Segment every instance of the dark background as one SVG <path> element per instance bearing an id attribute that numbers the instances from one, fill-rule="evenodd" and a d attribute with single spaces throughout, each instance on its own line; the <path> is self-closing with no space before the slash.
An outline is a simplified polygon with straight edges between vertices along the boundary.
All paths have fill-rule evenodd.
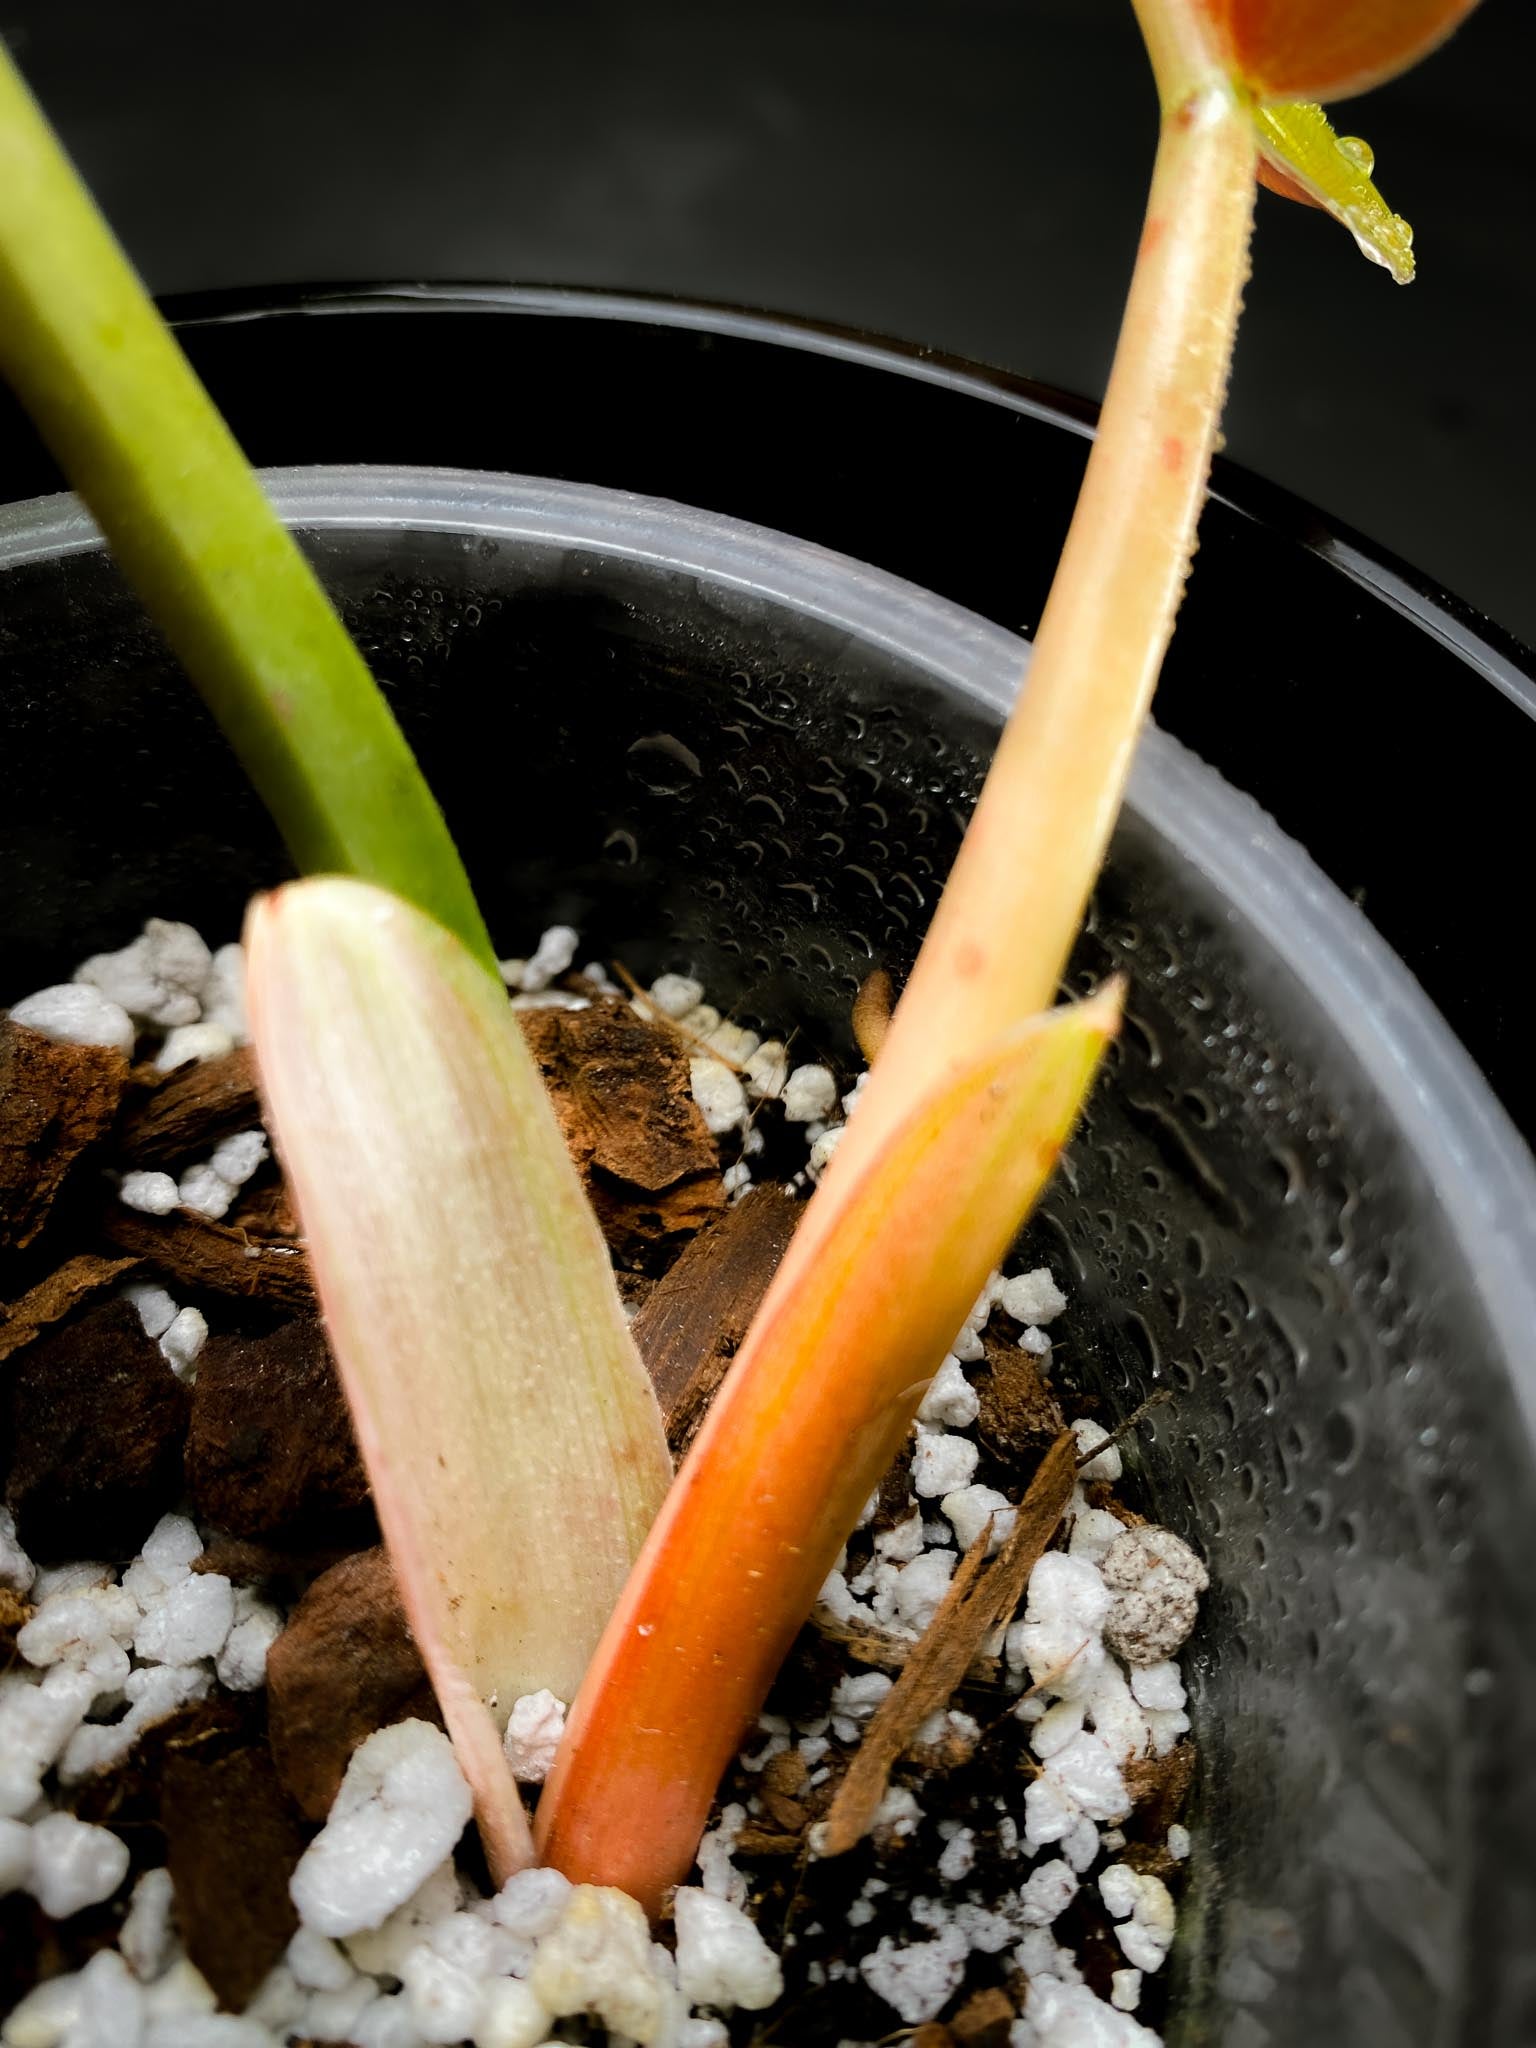
<path id="1" fill-rule="evenodd" d="M 258 10 L 193 0 L 0 0 L 0 26 L 156 291 L 380 278 L 469 278 L 591 284 L 711 297 L 860 325 L 980 358 L 1093 396 L 1102 391 L 1154 141 L 1154 106 L 1128 0 L 627 0 L 368 0 L 270 0 Z M 1229 453 L 1416 563 L 1528 640 L 1536 640 L 1536 580 L 1529 575 L 1532 432 L 1526 368 L 1536 337 L 1531 261 L 1536 182 L 1530 138 L 1536 13 L 1528 0 L 1488 0 L 1452 43 L 1417 72 L 1346 110 L 1376 148 L 1384 193 L 1417 227 L 1421 278 L 1401 291 L 1322 216 L 1265 196 L 1228 425 Z"/>

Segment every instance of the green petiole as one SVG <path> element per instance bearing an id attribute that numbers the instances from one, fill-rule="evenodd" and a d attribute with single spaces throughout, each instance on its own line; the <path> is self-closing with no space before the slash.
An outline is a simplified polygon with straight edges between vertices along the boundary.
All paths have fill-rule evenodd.
<path id="1" fill-rule="evenodd" d="M 0 47 L 0 367 L 104 532 L 115 556 L 224 729 L 302 871 L 350 874 L 388 887 L 446 925 L 493 974 L 494 952 L 443 817 L 368 669 L 295 542 L 271 511 L 257 478 L 186 360 L 4 49 Z"/>

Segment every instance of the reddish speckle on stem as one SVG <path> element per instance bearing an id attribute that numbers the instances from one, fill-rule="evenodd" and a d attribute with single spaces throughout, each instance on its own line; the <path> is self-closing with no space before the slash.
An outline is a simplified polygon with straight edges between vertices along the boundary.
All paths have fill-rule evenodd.
<path id="1" fill-rule="evenodd" d="M 271 698 L 273 708 L 279 720 L 285 724 L 291 721 L 293 714 L 293 703 L 289 693 L 282 689 L 274 689 Z"/>
<path id="2" fill-rule="evenodd" d="M 1143 257 L 1150 256 L 1163 237 L 1166 230 L 1166 222 L 1163 217 L 1154 215 L 1148 218 L 1144 225 L 1139 254 Z"/>
<path id="3" fill-rule="evenodd" d="M 986 963 L 987 954 L 984 947 L 973 939 L 967 939 L 957 948 L 954 964 L 957 975 L 964 979 L 972 979 L 980 974 Z"/>
<path id="4" fill-rule="evenodd" d="M 1161 454 L 1163 465 L 1170 473 L 1177 473 L 1183 465 L 1185 456 L 1184 443 L 1178 435 L 1168 435 L 1163 440 Z"/>

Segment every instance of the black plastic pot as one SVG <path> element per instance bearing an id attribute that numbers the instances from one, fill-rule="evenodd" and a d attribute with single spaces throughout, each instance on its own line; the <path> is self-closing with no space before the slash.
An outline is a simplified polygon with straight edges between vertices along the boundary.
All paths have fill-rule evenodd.
<path id="1" fill-rule="evenodd" d="M 825 327 L 716 307 L 563 289 L 415 285 L 189 299 L 173 308 L 183 343 L 254 461 L 266 466 L 312 463 L 452 464 L 616 486 L 743 518 L 845 551 L 1027 636 L 1038 620 L 1086 457 L 1094 409 L 1057 391 L 995 370 Z M 1447 1017 L 1529 1139 L 1536 1139 L 1536 1072 L 1513 974 L 1505 878 L 1528 864 L 1527 795 L 1536 767 L 1536 658 L 1457 600 L 1296 499 L 1219 460 L 1196 572 L 1158 693 L 1160 723 L 1257 799 L 1367 913 Z M 0 389 L 0 494 L 14 500 L 62 488 L 52 464 Z"/>
<path id="2" fill-rule="evenodd" d="M 1084 982 L 1120 965 L 1133 977 L 1131 1021 L 1111 1074 L 1030 1237 L 1078 1300 L 1068 1376 L 1118 1414 L 1162 1383 L 1176 1396 L 1140 1433 L 1136 1478 L 1147 1510 L 1185 1532 L 1210 1559 L 1214 1582 L 1192 1663 L 1202 1769 L 1170 2039 L 1228 2044 L 1526 2044 L 1536 2036 L 1532 1634 L 1536 1529 L 1536 1178 L 1521 1143 L 1461 1047 L 1369 925 L 1265 816 L 1164 735 L 1152 734 L 1074 972 Z M 804 1019 L 811 1042 L 845 1053 L 847 998 L 873 959 L 903 970 L 920 936 L 1026 648 L 978 616 L 806 543 L 612 492 L 448 472 L 320 471 L 273 480 L 390 692 L 449 813 L 501 942 L 512 950 L 557 916 L 642 972 L 692 965 L 744 1020 Z M 40 983 L 156 912 L 232 933 L 246 891 L 282 872 L 281 853 L 221 744 L 75 511 L 58 503 L 0 511 L 0 853 L 8 880 L 2 1000 Z"/>

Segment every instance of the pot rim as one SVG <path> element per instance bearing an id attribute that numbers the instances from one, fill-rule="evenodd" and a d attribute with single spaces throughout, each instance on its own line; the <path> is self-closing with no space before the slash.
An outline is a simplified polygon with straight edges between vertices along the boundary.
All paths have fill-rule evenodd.
<path id="1" fill-rule="evenodd" d="M 1423 1165 L 1508 1369 L 1530 1441 L 1536 1431 L 1536 1164 L 1480 1072 L 1414 978 L 1360 911 L 1260 807 L 1155 724 L 1138 746 L 1126 809 L 1188 864 L 1298 982 L 1358 1063 Z M 1025 640 L 904 580 L 794 536 L 656 498 L 593 485 L 465 469 L 355 465 L 262 471 L 263 483 L 284 522 L 301 528 L 465 533 L 639 561 L 794 609 L 858 641 L 887 650 L 999 719 L 1005 716 L 1028 666 Z M 99 549 L 102 535 L 72 493 L 0 506 L 0 570 Z"/>

